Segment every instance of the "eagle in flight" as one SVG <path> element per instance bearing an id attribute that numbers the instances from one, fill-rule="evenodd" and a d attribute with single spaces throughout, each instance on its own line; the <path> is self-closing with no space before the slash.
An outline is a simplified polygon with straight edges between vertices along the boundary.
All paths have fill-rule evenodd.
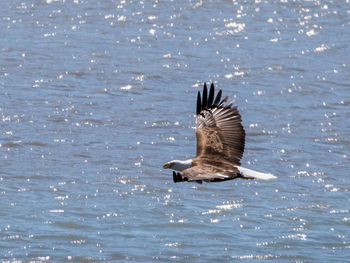
<path id="1" fill-rule="evenodd" d="M 258 172 L 247 168 L 241 167 L 241 159 L 243 155 L 245 143 L 245 131 L 242 125 L 242 121 L 241 116 L 236 106 L 232 106 L 234 101 L 228 103 L 228 95 L 222 100 L 222 89 L 215 95 L 214 83 L 211 84 L 209 94 L 206 83 L 204 82 L 203 95 L 198 90 L 196 116 L 196 132 L 197 144 L 196 157 L 184 161 L 178 160 L 173 160 L 168 162 L 163 165 L 163 169 L 173 169 L 173 180 L 175 183 L 184 181 L 202 183 L 202 181 L 209 182 L 219 182 L 238 178 L 247 179 L 260 179 L 267 180 L 275 178 L 274 174 Z"/>

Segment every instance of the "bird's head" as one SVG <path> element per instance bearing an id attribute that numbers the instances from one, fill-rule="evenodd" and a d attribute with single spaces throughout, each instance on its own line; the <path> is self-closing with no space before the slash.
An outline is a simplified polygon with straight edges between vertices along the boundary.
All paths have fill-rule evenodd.
<path id="1" fill-rule="evenodd" d="M 182 160 L 173 160 L 166 163 L 163 166 L 164 169 L 172 169 L 178 171 L 182 171 L 186 169 L 191 167 L 192 163 L 192 159 L 187 159 L 189 160 L 180 161 Z"/>
<path id="2" fill-rule="evenodd" d="M 168 162 L 163 165 L 163 169 L 172 169 L 174 165 L 174 162 L 172 161 L 170 161 Z"/>

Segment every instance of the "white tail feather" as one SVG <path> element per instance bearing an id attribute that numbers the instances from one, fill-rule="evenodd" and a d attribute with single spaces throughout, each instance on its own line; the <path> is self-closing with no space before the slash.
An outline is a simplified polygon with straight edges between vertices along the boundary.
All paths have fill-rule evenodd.
<path id="1" fill-rule="evenodd" d="M 243 177 L 250 178 L 260 179 L 264 180 L 268 180 L 278 178 L 272 174 L 268 173 L 264 173 L 256 171 L 246 168 L 238 166 L 236 166 Z"/>

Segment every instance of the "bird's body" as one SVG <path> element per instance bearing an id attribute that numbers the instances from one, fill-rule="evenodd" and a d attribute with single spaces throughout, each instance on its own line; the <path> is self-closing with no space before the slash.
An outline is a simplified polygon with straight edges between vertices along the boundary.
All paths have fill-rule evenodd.
<path id="1" fill-rule="evenodd" d="M 203 91 L 203 96 L 198 92 L 197 100 L 196 123 L 197 150 L 196 157 L 185 161 L 175 160 L 166 163 L 162 168 L 170 168 L 179 172 L 173 172 L 173 182 L 193 181 L 201 183 L 202 181 L 215 182 L 230 180 L 238 178 L 249 179 L 271 179 L 276 177 L 271 174 L 260 173 L 240 166 L 240 161 L 243 155 L 245 143 L 245 131 L 241 123 L 242 121 L 237 107 L 232 107 L 233 101 L 227 104 L 228 96 L 221 100 L 222 91 L 220 89 L 214 100 L 215 90 L 214 85 L 211 84 L 209 96 L 206 84 L 204 84 Z"/>

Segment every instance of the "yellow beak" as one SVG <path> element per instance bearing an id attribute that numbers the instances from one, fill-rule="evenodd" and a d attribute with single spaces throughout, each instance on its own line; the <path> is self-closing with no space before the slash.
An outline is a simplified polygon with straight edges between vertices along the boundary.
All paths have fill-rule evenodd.
<path id="1" fill-rule="evenodd" d="M 167 169 L 171 167 L 170 163 L 166 163 L 163 165 L 163 169 Z"/>

